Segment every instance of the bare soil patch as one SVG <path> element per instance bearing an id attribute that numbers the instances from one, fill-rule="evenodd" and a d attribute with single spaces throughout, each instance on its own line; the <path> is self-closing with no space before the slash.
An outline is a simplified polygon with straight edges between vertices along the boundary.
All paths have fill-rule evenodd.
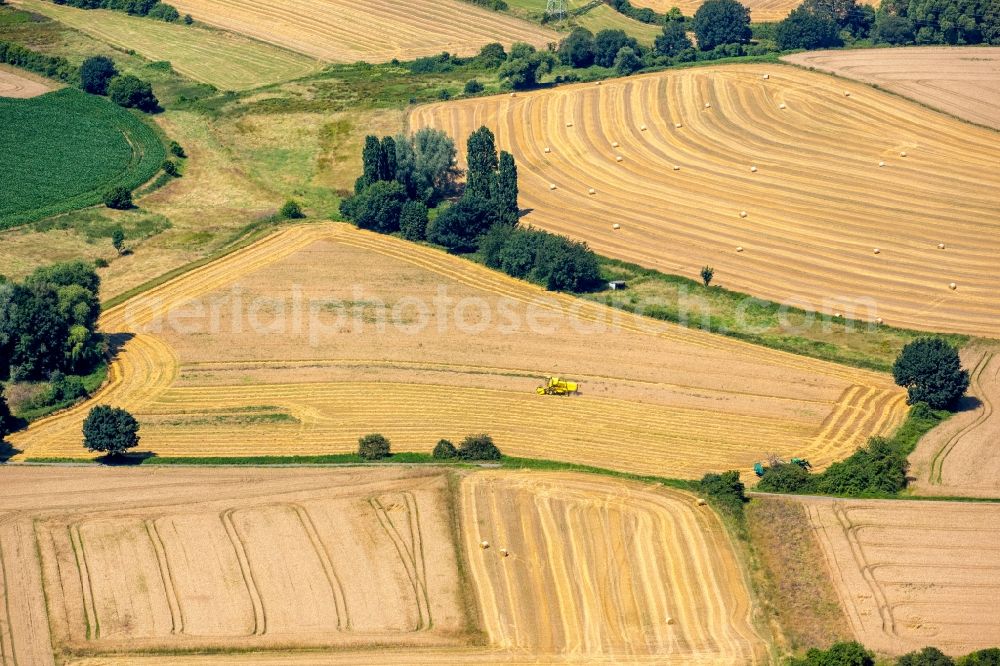
<path id="1" fill-rule="evenodd" d="M 43 78 L 6 65 L 0 64 L 0 97 L 17 98 L 29 98 L 38 96 L 55 89 L 57 86 Z"/>
<path id="2" fill-rule="evenodd" d="M 908 47 L 864 50 L 816 51 L 793 54 L 782 58 L 788 62 L 829 72 L 884 88 L 960 118 L 1000 130 L 1000 47 Z"/>

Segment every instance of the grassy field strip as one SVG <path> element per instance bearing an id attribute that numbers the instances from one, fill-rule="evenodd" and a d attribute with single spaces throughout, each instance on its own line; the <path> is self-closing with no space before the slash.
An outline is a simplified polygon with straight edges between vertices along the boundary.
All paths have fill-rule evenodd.
<path id="1" fill-rule="evenodd" d="M 617 29 L 622 30 L 642 43 L 651 46 L 657 35 L 662 33 L 662 27 L 652 24 L 646 24 L 623 15 L 608 5 L 600 4 L 581 14 L 574 15 L 568 25 L 583 27 L 595 33 L 605 29 Z M 547 4 L 545 0 L 510 0 L 506 3 L 515 12 L 525 12 L 540 18 L 544 13 Z M 567 0 L 567 9 L 572 12 L 590 4 L 589 0 Z"/>
<path id="2" fill-rule="evenodd" d="M 98 39 L 121 48 L 134 50 L 151 61 L 169 61 L 174 70 L 195 80 L 211 84 L 222 90 L 245 90 L 304 76 L 319 69 L 319 64 L 311 58 L 234 34 L 191 26 L 167 23 L 108 10 L 82 10 L 41 0 L 17 0 L 16 6 L 47 16 Z"/>
<path id="3" fill-rule="evenodd" d="M 462 137 L 484 123 L 497 133 L 499 146 L 515 153 L 521 176 L 521 206 L 533 210 L 524 222 L 586 241 L 599 252 L 671 273 L 695 277 L 702 265 L 713 265 L 717 281 L 727 288 L 832 314 L 845 311 L 863 319 L 881 316 L 891 325 L 993 336 L 1000 334 L 1000 276 L 991 267 L 1000 236 L 982 232 L 1000 225 L 1000 212 L 994 194 L 1000 187 L 1000 176 L 980 166 L 1000 161 L 1000 150 L 992 132 L 966 125 L 867 87 L 781 66 L 750 65 L 697 68 L 507 97 L 493 97 L 424 106 L 410 114 L 411 127 L 432 126 Z M 621 231 L 612 231 L 610 221 L 621 222 Z"/>
<path id="4" fill-rule="evenodd" d="M 360 6 L 345 0 L 285 0 L 277 4 L 254 0 L 180 0 L 176 5 L 178 10 L 206 23 L 282 46 L 327 61 L 339 62 L 409 60 L 446 51 L 460 55 L 474 55 L 486 43 L 501 42 L 508 46 L 515 41 L 528 42 L 540 47 L 559 40 L 557 34 L 540 26 L 456 0 L 412 0 L 404 5 L 381 0 Z"/>

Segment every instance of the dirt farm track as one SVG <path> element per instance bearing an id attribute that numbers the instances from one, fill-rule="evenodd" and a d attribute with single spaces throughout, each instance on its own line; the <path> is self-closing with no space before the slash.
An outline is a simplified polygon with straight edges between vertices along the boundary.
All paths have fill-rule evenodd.
<path id="1" fill-rule="evenodd" d="M 487 97 L 417 107 L 410 116 L 410 127 L 434 126 L 462 138 L 484 123 L 496 132 L 498 145 L 517 157 L 524 223 L 586 241 L 598 252 L 695 279 L 702 265 L 714 266 L 716 282 L 728 288 L 832 314 L 839 312 L 910 328 L 1000 336 L 1000 273 L 995 269 L 1000 246 L 1000 143 L 995 132 L 972 126 L 864 85 L 779 64 L 695 68 L 508 96 Z"/>
<path id="2" fill-rule="evenodd" d="M 5 488 L 0 508 L 0 665 L 53 665 L 53 654 L 73 664 L 149 663 L 364 664 L 389 663 L 609 663 L 760 664 L 765 644 L 750 625 L 750 592 L 722 526 L 711 510 L 696 505 L 692 494 L 574 474 L 481 472 L 459 475 L 437 468 L 271 469 L 21 468 L 3 470 Z M 175 652 L 197 650 L 224 653 L 186 657 Z M 588 575 L 581 582 L 563 564 Z M 255 653 L 226 656 L 230 649 Z M 606 615 L 586 611 L 604 606 Z"/>
<path id="3" fill-rule="evenodd" d="M 802 500 L 823 550 L 830 573 L 856 638 L 870 648 L 895 655 L 933 645 L 955 656 L 1000 644 L 1000 619 L 995 601 L 1000 590 L 1000 508 L 995 504 L 913 501 L 841 500 L 815 498 Z"/>
<path id="4" fill-rule="evenodd" d="M 698 478 L 708 470 L 747 469 L 767 453 L 808 456 L 820 468 L 851 453 L 868 436 L 891 429 L 903 419 L 905 394 L 886 376 L 749 345 L 720 336 L 632 316 L 586 301 L 548 292 L 436 250 L 336 223 L 293 226 L 104 312 L 100 324 L 122 346 L 105 387 L 90 401 L 35 423 L 9 440 L 26 457 L 91 457 L 80 445 L 81 421 L 93 403 L 126 407 L 142 423 L 142 448 L 163 456 L 297 455 L 351 452 L 365 432 L 381 432 L 392 440 L 394 450 L 429 452 L 441 436 L 456 442 L 469 433 L 489 432 L 507 455 L 554 459 L 681 478 Z M 535 395 L 543 376 L 562 373 L 583 382 L 583 395 L 565 398 Z M 295 319 L 295 309 L 316 317 Z"/>

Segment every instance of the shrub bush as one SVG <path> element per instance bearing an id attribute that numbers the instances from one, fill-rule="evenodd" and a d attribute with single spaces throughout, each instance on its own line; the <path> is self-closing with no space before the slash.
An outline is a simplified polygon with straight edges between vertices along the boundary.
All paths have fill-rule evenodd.
<path id="1" fill-rule="evenodd" d="M 844 642 L 834 644 L 828 650 L 810 649 L 803 658 L 791 658 L 788 662 L 788 666 L 875 666 L 874 654 L 864 648 L 859 642 Z"/>
<path id="2" fill-rule="evenodd" d="M 117 186 L 104 193 L 102 200 L 106 207 L 117 210 L 127 210 L 134 207 L 131 192 L 126 188 L 122 186 Z"/>
<path id="3" fill-rule="evenodd" d="M 179 177 L 179 172 L 176 163 L 170 160 L 165 160 L 162 164 L 161 168 L 164 173 L 169 176 L 174 177 Z"/>
<path id="4" fill-rule="evenodd" d="M 108 89 L 108 96 L 114 103 L 126 108 L 135 108 L 148 113 L 154 113 L 160 111 L 161 109 L 149 83 L 131 75 L 117 76 L 109 82 Z"/>
<path id="5" fill-rule="evenodd" d="M 491 461 L 500 460 L 502 456 L 500 451 L 488 434 L 481 434 L 477 435 L 470 435 L 465 438 L 456 452 L 458 458 L 465 460 L 482 460 Z"/>
<path id="6" fill-rule="evenodd" d="M 467 81 L 463 88 L 465 95 L 472 95 L 477 94 L 483 91 L 485 86 L 476 79 L 472 79 Z"/>
<path id="7" fill-rule="evenodd" d="M 175 141 L 171 141 L 169 146 L 169 150 L 172 155 L 178 158 L 183 159 L 187 157 L 185 152 L 183 148 L 179 143 Z"/>
<path id="8" fill-rule="evenodd" d="M 284 219 L 301 219 L 305 217 L 305 215 L 300 206 L 299 203 L 293 200 L 287 200 L 282 206 L 279 211 L 279 216 Z"/>
<path id="9" fill-rule="evenodd" d="M 432 457 L 436 459 L 454 459 L 457 455 L 457 449 L 448 439 L 441 439 L 436 445 L 433 450 Z"/>
<path id="10" fill-rule="evenodd" d="M 118 71 L 111 59 L 104 56 L 95 56 L 85 59 L 80 68 L 81 88 L 87 93 L 99 95 L 107 95 L 110 81 L 118 75 Z"/>
<path id="11" fill-rule="evenodd" d="M 358 454 L 362 459 L 370 461 L 383 459 L 390 456 L 390 444 L 389 440 L 380 434 L 369 434 L 359 438 Z"/>
<path id="12" fill-rule="evenodd" d="M 744 504 L 748 501 L 745 494 L 745 486 L 740 479 L 740 473 L 736 471 L 728 471 L 721 474 L 707 473 L 700 481 L 700 488 L 709 498 L 715 507 L 723 513 L 739 521 L 743 519 Z"/>

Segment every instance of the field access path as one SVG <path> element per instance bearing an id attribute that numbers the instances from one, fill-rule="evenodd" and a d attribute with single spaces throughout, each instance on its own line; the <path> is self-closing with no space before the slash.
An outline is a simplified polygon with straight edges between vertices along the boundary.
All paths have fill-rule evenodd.
<path id="1" fill-rule="evenodd" d="M 16 458 L 91 457 L 80 445 L 81 422 L 94 403 L 128 408 L 142 424 L 140 449 L 164 456 L 304 455 L 351 452 L 361 434 L 380 431 L 392 440 L 394 450 L 429 452 L 438 439 L 488 431 L 508 455 L 554 459 L 681 478 L 698 478 L 707 471 L 746 469 L 769 453 L 807 456 L 820 468 L 849 454 L 870 435 L 888 432 L 903 420 L 905 395 L 884 375 L 793 355 L 674 325 L 635 317 L 586 300 L 548 292 L 435 249 L 333 223 L 295 225 L 106 310 L 99 324 L 119 348 L 106 385 L 89 401 L 35 423 L 10 439 L 23 453 Z M 327 329 L 314 341 L 309 326 L 253 329 L 243 311 L 265 305 L 271 312 L 293 312 L 295 297 L 318 300 Z M 537 396 L 534 390 L 546 374 L 567 374 L 583 383 L 583 395 L 567 398 Z M 199 306 L 202 312 L 219 311 L 218 331 L 169 325 L 179 313 L 185 325 Z M 348 309 L 355 315 L 332 328 L 333 312 Z M 439 310 L 434 299 L 445 291 L 455 306 Z M 414 317 L 424 303 L 426 327 Z M 240 295 L 241 308 L 231 307 L 234 292 Z M 381 318 L 387 310 L 395 314 L 391 325 Z M 520 323 L 506 331 L 506 316 Z"/>
<path id="2" fill-rule="evenodd" d="M 486 97 L 420 106 L 410 114 L 410 128 L 437 127 L 461 141 L 482 124 L 496 132 L 498 146 L 517 158 L 523 223 L 585 241 L 600 253 L 695 279 L 704 265 L 715 267 L 715 283 L 744 293 L 829 314 L 841 313 L 909 328 L 1000 337 L 1000 273 L 995 269 L 1000 247 L 1000 143 L 995 132 L 969 125 L 862 84 L 788 66 L 755 64 L 697 67 L 505 96 Z"/>

